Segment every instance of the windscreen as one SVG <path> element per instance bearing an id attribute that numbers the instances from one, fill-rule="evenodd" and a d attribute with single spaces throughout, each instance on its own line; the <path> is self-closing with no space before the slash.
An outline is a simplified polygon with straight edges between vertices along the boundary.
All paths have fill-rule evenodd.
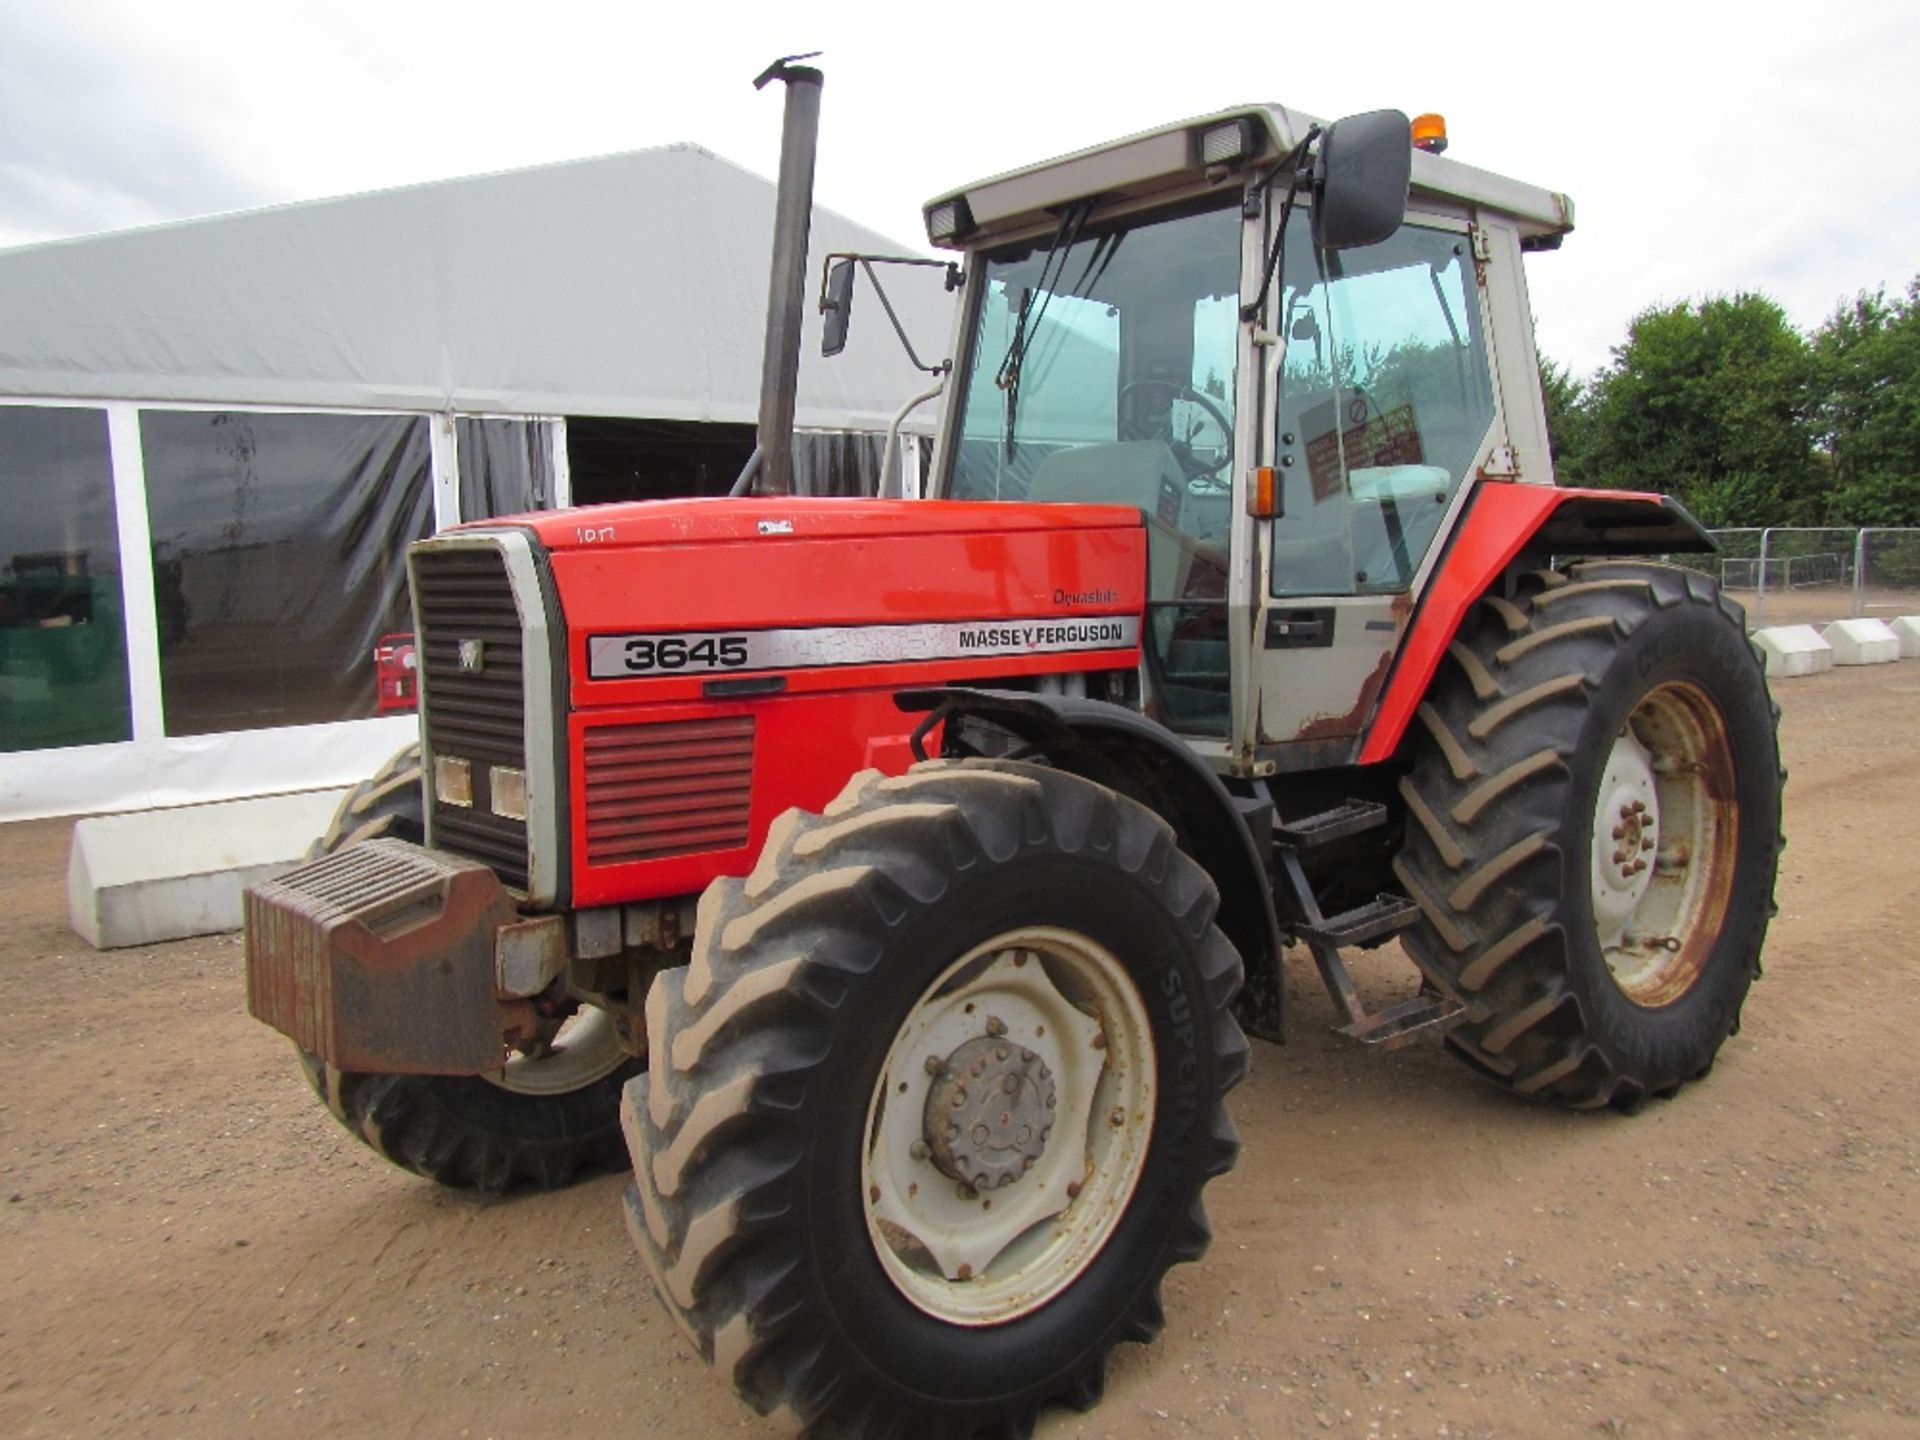
<path id="1" fill-rule="evenodd" d="M 1236 208 L 1073 230 L 1068 222 L 1056 237 L 985 260 L 985 290 L 975 325 L 960 431 L 948 493 L 954 499 L 1098 499 L 1139 504 L 1137 495 L 1056 494 L 1089 486 L 1061 482 L 1063 454 L 1086 447 L 1138 446 L 1137 459 L 1171 457 L 1180 480 L 1224 487 L 1230 472 L 1241 222 Z"/>
<path id="2" fill-rule="evenodd" d="M 1157 713 L 1177 729 L 1196 734 L 1225 734 L 1229 691 L 1226 609 L 1242 219 L 1234 196 L 1226 206 L 1084 227 L 1080 209 L 1069 209 L 1051 240 L 987 257 L 947 495 L 955 499 L 1109 503 L 1140 509 L 1148 530 L 1148 659 Z"/>

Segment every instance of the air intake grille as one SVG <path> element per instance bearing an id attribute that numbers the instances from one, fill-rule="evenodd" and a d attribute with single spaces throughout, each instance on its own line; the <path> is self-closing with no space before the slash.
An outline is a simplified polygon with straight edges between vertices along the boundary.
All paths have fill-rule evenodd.
<path id="1" fill-rule="evenodd" d="M 600 866 L 744 847 L 748 839 L 754 733 L 752 715 L 690 721 L 599 727 L 585 731 L 584 746 L 587 857 L 590 864 Z"/>
<path id="2" fill-rule="evenodd" d="M 420 629 L 417 652 L 424 679 L 424 728 L 433 756 L 466 760 L 472 769 L 473 805 L 465 808 L 433 800 L 432 823 L 436 846 L 489 864 L 505 884 L 524 890 L 529 882 L 526 824 L 492 813 L 488 770 L 495 765 L 525 771 L 523 646 L 521 626 L 502 553 L 490 548 L 449 548 L 417 551 L 412 564 Z M 468 663 L 462 664 L 462 646 L 467 647 Z"/>

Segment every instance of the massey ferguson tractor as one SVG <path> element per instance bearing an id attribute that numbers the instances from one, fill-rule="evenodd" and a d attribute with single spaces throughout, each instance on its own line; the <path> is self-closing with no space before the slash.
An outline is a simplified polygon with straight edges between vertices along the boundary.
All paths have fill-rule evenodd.
<path id="1" fill-rule="evenodd" d="M 1630 1111 L 1708 1072 L 1759 969 L 1781 834 L 1775 715 L 1739 610 L 1703 576 L 1644 558 L 1713 548 L 1689 515 L 1662 496 L 1554 486 L 1521 258 L 1557 247 L 1573 225 L 1567 198 L 1446 159 L 1432 120 L 1376 111 L 1328 124 L 1267 104 L 1183 122 L 951 191 L 925 207 L 930 241 L 956 253 L 957 315 L 926 499 L 824 499 L 787 493 L 820 72 L 782 62 L 787 119 L 759 450 L 735 495 L 486 520 L 412 546 L 421 745 L 349 798 L 318 859 L 249 895 L 250 1008 L 298 1043 L 314 1088 L 348 1131 L 396 1164 L 446 1184 L 497 1192 L 632 1163 L 627 1220 L 662 1301 L 696 1350 L 754 1407 L 820 1436 L 1027 1436 L 1044 1406 L 1094 1404 L 1111 1347 L 1162 1328 L 1161 1277 L 1208 1247 L 1202 1191 L 1237 1155 L 1224 1098 L 1248 1066 L 1246 1033 L 1279 1039 L 1284 950 L 1310 954 L 1354 1039 L 1381 1049 L 1427 1034 L 1488 1081 L 1539 1102 Z M 1395 940 L 1410 962 L 1408 999 L 1370 1009 L 1343 957 Z M 876 256 L 839 260 L 823 287 L 830 349 Z"/>

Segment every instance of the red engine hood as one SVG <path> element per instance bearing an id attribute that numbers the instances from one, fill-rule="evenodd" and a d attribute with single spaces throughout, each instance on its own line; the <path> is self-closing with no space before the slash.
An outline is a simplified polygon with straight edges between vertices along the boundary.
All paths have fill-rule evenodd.
<path id="1" fill-rule="evenodd" d="M 525 527 L 533 530 L 550 552 L 610 546 L 642 546 L 739 541 L 766 541 L 950 534 L 994 535 L 1137 527 L 1143 523 L 1137 510 L 1110 505 L 884 500 L 813 497 L 761 497 L 757 498 L 696 498 L 633 502 L 484 520 L 463 528 Z"/>
<path id="2" fill-rule="evenodd" d="M 1146 531 L 1139 511 L 1121 506 L 768 497 L 643 502 L 499 519 L 487 525 L 531 528 L 548 550 L 566 633 L 571 704 L 578 709 L 701 698 L 709 680 L 765 671 L 741 646 L 816 656 L 818 663 L 796 661 L 787 676 L 785 693 L 941 683 L 983 676 L 1129 667 L 1137 661 L 1137 627 L 1145 609 Z M 606 656 L 629 651 L 636 656 L 673 655 L 675 664 L 612 668 Z M 1102 618 L 1131 620 L 1087 631 L 1080 622 Z"/>

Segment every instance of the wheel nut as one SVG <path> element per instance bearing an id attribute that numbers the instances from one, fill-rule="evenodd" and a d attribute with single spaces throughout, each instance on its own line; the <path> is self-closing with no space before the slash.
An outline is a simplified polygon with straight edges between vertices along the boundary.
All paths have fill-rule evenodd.
<path id="1" fill-rule="evenodd" d="M 987 1033 L 996 1037 L 1007 1034 L 1007 1025 L 997 1017 L 989 1016 L 986 1022 Z"/>
<path id="2" fill-rule="evenodd" d="M 1626 833 L 1626 828 L 1623 824 L 1612 829 L 1612 838 L 1617 841 L 1622 839 Z"/>
<path id="3" fill-rule="evenodd" d="M 1069 1199 L 1077 1198 L 1082 1188 L 1082 1181 L 1076 1180 L 1069 1183 L 1066 1193 Z"/>
<path id="4" fill-rule="evenodd" d="M 1655 843 L 1651 837 L 1643 837 L 1640 847 L 1642 851 L 1649 851 L 1654 849 Z"/>
<path id="5" fill-rule="evenodd" d="M 880 1200 L 881 1192 L 879 1185 L 875 1184 L 870 1186 L 869 1193 L 869 1198 L 871 1202 L 876 1203 Z"/>
<path id="6" fill-rule="evenodd" d="M 924 1067 L 928 1074 L 937 1076 L 944 1071 L 945 1065 L 941 1056 L 929 1055 L 925 1058 Z"/>
<path id="7" fill-rule="evenodd" d="M 1123 1126 L 1125 1122 L 1124 1110 L 1116 1105 L 1110 1113 L 1110 1124 L 1116 1128 Z"/>
<path id="8" fill-rule="evenodd" d="M 917 1161 L 924 1161 L 928 1159 L 931 1153 L 929 1145 L 923 1140 L 915 1140 L 910 1147 L 910 1156 Z"/>
<path id="9" fill-rule="evenodd" d="M 1098 1032 L 1091 1041 L 1091 1047 L 1098 1050 L 1107 1048 L 1107 1039 L 1104 1032 Z"/>
<path id="10" fill-rule="evenodd" d="M 958 1267 L 956 1274 L 956 1278 L 963 1282 L 970 1281 L 972 1277 L 972 1266 L 964 1263 Z"/>

